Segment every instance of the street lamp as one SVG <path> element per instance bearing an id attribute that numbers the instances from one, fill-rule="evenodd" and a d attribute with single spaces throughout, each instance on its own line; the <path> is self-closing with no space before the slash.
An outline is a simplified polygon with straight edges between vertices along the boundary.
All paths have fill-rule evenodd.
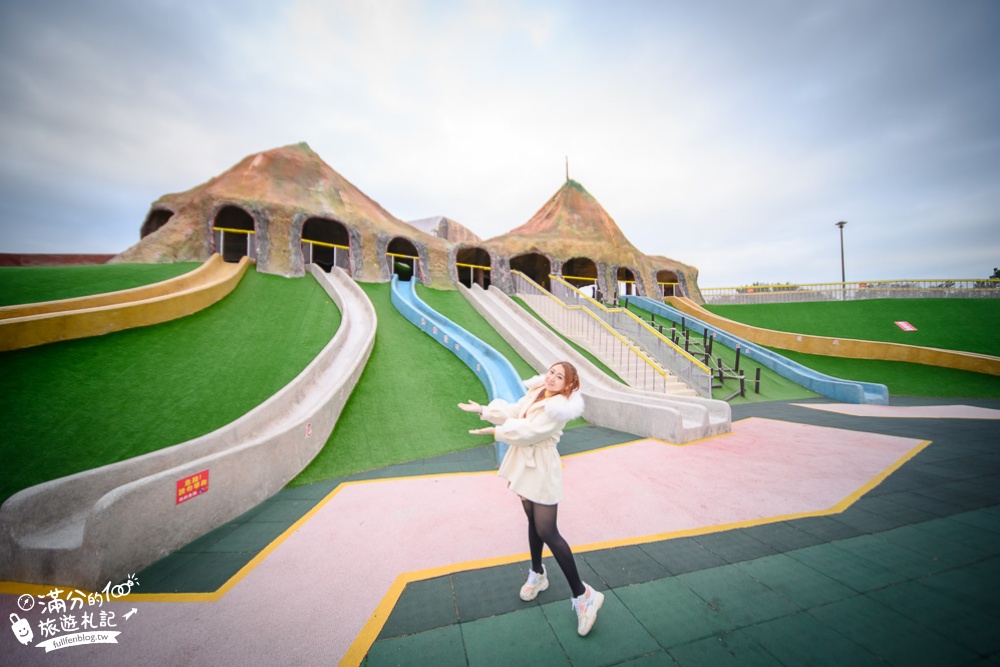
<path id="1" fill-rule="evenodd" d="M 845 221 L 840 221 L 834 224 L 840 229 L 840 242 L 841 264 L 841 271 L 842 275 L 841 279 L 842 285 L 842 300 L 846 298 L 846 283 L 844 259 L 843 227 L 848 223 Z"/>

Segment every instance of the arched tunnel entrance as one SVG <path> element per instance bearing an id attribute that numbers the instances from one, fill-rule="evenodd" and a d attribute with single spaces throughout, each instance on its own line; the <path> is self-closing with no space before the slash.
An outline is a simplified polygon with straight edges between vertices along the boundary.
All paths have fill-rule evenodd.
<path id="1" fill-rule="evenodd" d="M 638 295 L 635 272 L 628 267 L 618 267 L 617 272 L 617 288 L 619 297 Z"/>
<path id="2" fill-rule="evenodd" d="M 140 233 L 142 239 L 156 231 L 165 225 L 173 215 L 173 211 L 158 208 L 150 210 L 141 228 Z"/>
<path id="3" fill-rule="evenodd" d="M 527 253 L 511 258 L 510 263 L 510 267 L 512 271 L 519 271 L 535 282 L 546 290 L 550 289 L 550 281 L 549 276 L 551 272 L 551 261 L 546 257 L 538 253 Z"/>
<path id="4" fill-rule="evenodd" d="M 328 272 L 335 266 L 339 267 L 350 273 L 349 255 L 350 251 L 350 238 L 347 228 L 342 224 L 334 220 L 316 217 L 311 217 L 303 223 L 301 245 L 304 264 L 316 264 Z"/>
<path id="5" fill-rule="evenodd" d="M 417 249 L 411 241 L 403 237 L 396 237 L 387 245 L 386 258 L 390 275 L 398 275 L 400 281 L 410 281 L 415 274 L 419 279 L 419 255 Z"/>
<path id="6" fill-rule="evenodd" d="M 676 296 L 683 296 L 679 283 L 678 277 L 675 272 L 667 270 L 661 270 L 656 273 L 657 284 L 661 292 L 661 297 Z"/>
<path id="7" fill-rule="evenodd" d="M 218 211 L 213 224 L 213 234 L 216 252 L 220 252 L 226 262 L 237 262 L 244 256 L 248 256 L 252 259 L 256 258 L 256 244 L 254 219 L 248 212 L 238 206 L 228 205 Z"/>
<path id="8" fill-rule="evenodd" d="M 596 263 L 591 259 L 584 257 L 575 257 L 564 263 L 562 267 L 562 278 L 588 296 L 597 299 L 597 282 L 598 276 Z"/>
<path id="9" fill-rule="evenodd" d="M 474 283 L 487 290 L 491 283 L 491 258 L 489 252 L 482 248 L 476 247 L 460 248 L 456 255 L 456 272 L 459 282 L 467 287 L 471 287 Z"/>

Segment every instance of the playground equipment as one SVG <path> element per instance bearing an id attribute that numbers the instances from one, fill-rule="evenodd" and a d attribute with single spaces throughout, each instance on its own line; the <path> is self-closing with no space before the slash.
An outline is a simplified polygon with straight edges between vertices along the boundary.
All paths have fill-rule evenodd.
<path id="1" fill-rule="evenodd" d="M 663 369 L 670 372 L 699 395 L 706 398 L 712 398 L 712 381 L 711 372 L 707 365 L 695 358 L 675 342 L 667 338 L 641 319 L 626 309 L 615 307 L 609 308 L 572 285 L 560 276 L 551 275 L 550 280 L 552 287 L 551 293 L 557 302 L 563 303 L 566 309 L 583 308 L 593 313 L 630 342 L 640 351 L 652 359 Z M 526 287 L 536 292 L 540 287 L 530 284 Z"/>
<path id="2" fill-rule="evenodd" d="M 628 301 L 662 319 L 681 324 L 684 331 L 694 331 L 703 336 L 710 356 L 712 343 L 716 341 L 738 351 L 735 368 L 722 370 L 732 379 L 740 379 L 740 357 L 744 356 L 811 390 L 838 401 L 884 405 L 888 404 L 888 389 L 883 385 L 835 378 L 813 370 L 772 351 L 755 345 L 716 326 L 711 325 L 669 306 L 645 297 L 631 297 Z M 745 377 L 742 382 L 741 390 L 745 391 Z M 685 339 L 690 342 L 689 336 Z"/>
<path id="3" fill-rule="evenodd" d="M 0 351 L 20 349 L 58 341 L 88 337 L 125 329 L 155 324 L 183 317 L 212 305 L 230 293 L 239 282 L 252 261 L 245 257 L 237 264 L 224 262 L 221 256 L 216 254 L 194 271 L 166 281 L 131 289 L 90 296 L 0 308 Z"/>
<path id="4" fill-rule="evenodd" d="M 688 315 L 692 315 L 709 324 L 726 330 L 751 342 L 761 345 L 811 354 L 862 359 L 876 359 L 925 364 L 1000 376 L 1000 357 L 982 354 L 893 343 L 837 338 L 782 332 L 750 326 L 711 313 L 689 299 L 671 296 L 667 301 L 672 306 Z"/>
<path id="5" fill-rule="evenodd" d="M 291 382 L 264 403 L 232 423 L 199 438 L 138 457 L 47 482 L 15 493 L 0 508 L 0 580 L 75 586 L 87 590 L 98 590 L 109 581 L 118 581 L 244 513 L 281 489 L 313 459 L 327 440 L 366 363 L 374 343 L 376 320 L 374 308 L 362 290 L 340 268 L 327 275 L 315 266 L 311 271 L 342 312 L 342 323 L 331 340 L 308 366 Z M 183 503 L 177 495 L 185 480 L 197 479 L 209 482 L 209 491 Z"/>
<path id="6" fill-rule="evenodd" d="M 697 396 L 697 392 L 653 360 L 642 350 L 589 308 L 578 305 L 568 305 L 519 271 L 510 271 L 516 294 L 521 298 L 552 327 L 588 350 L 613 370 L 631 386 L 647 391 L 685 396 Z M 702 375 L 704 396 L 710 395 L 710 378 L 706 369 Z M 555 290 L 557 282 L 554 276 L 550 276 L 550 282 Z M 688 378 L 694 378 L 694 373 L 686 372 Z M 580 294 L 574 289 L 573 295 Z"/>
<path id="7" fill-rule="evenodd" d="M 524 396 L 525 390 L 516 371 L 509 361 L 493 348 L 427 305 L 416 293 L 416 280 L 400 281 L 395 274 L 391 282 L 391 302 L 403 316 L 462 360 L 477 376 L 486 388 L 489 401 L 500 397 L 512 404 Z M 497 465 L 502 461 L 508 447 L 506 443 L 496 442 Z"/>
<path id="8" fill-rule="evenodd" d="M 471 288 L 459 287 L 462 293 L 474 307 L 532 367 L 541 372 L 557 360 L 568 360 L 576 366 L 580 374 L 585 406 L 584 418 L 590 423 L 668 442 L 683 443 L 731 431 L 731 412 L 728 403 L 699 397 L 675 396 L 628 387 L 614 380 L 591 363 L 496 287 L 485 290 L 475 285 Z"/>

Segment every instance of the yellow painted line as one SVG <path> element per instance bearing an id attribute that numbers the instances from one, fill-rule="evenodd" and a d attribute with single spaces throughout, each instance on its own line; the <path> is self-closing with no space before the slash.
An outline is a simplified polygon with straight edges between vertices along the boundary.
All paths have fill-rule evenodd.
<path id="1" fill-rule="evenodd" d="M 629 538 L 592 543 L 573 547 L 573 553 L 583 553 L 627 546 L 634 546 L 673 539 L 702 535 L 804 518 L 840 514 L 930 444 L 927 439 L 914 447 L 883 472 L 830 508 L 756 519 L 712 525 Z M 407 584 L 461 572 L 522 562 L 529 554 L 525 552 L 501 557 L 470 561 L 405 573 L 398 576 L 339 664 L 342 667 L 356 667 L 360 665 L 377 638 Z M 543 556 L 552 553 L 545 549 Z"/>

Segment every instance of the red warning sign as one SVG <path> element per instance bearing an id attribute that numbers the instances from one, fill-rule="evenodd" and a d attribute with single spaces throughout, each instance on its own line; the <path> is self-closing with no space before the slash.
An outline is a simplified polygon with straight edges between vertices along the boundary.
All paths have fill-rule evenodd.
<path id="1" fill-rule="evenodd" d="M 209 478 L 209 470 L 207 469 L 196 474 L 177 481 L 176 505 L 179 504 L 204 493 L 208 492 Z"/>
<path id="2" fill-rule="evenodd" d="M 915 331 L 918 329 L 908 322 L 904 321 L 896 321 L 895 323 L 898 327 L 904 331 Z"/>

